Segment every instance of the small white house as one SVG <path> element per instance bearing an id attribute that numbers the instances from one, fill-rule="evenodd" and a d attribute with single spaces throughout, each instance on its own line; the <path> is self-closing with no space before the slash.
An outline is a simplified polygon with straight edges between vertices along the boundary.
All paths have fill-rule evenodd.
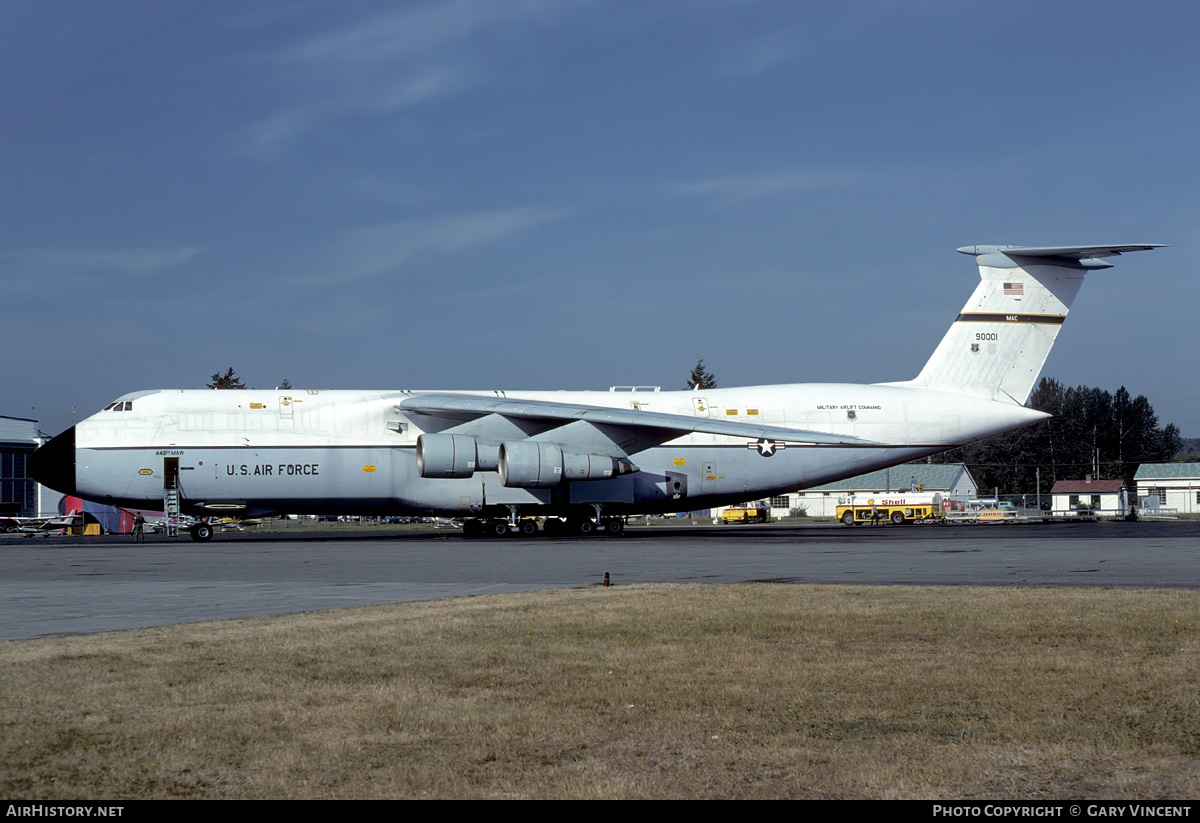
<path id="1" fill-rule="evenodd" d="M 1129 508 L 1127 488 L 1123 480 L 1093 480 L 1089 475 L 1083 480 L 1060 480 L 1055 483 L 1051 490 L 1052 512 L 1056 517 L 1093 516 L 1112 518 L 1123 518 L 1128 514 Z"/>
<path id="2" fill-rule="evenodd" d="M 1200 512 L 1200 462 L 1174 463 L 1142 464 L 1134 475 L 1139 500 L 1146 498 L 1147 505 L 1151 508 L 1161 508 L 1174 509 L 1180 514 L 1191 514 Z"/>

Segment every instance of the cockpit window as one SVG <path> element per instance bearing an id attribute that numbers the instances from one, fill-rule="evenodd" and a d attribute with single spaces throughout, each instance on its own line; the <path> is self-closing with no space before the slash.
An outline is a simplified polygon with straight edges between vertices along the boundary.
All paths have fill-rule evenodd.
<path id="1" fill-rule="evenodd" d="M 113 402 L 109 404 L 102 410 L 106 411 L 113 410 L 118 404 L 117 402 Z"/>
<path id="2" fill-rule="evenodd" d="M 128 411 L 132 410 L 132 401 L 115 401 L 104 408 L 104 412 L 111 410 L 116 411 Z"/>

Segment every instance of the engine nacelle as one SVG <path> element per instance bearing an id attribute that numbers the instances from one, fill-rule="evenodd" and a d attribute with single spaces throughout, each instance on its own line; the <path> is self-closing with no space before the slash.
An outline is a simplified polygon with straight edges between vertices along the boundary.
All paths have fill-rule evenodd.
<path id="1" fill-rule="evenodd" d="M 416 455 L 418 472 L 422 478 L 465 478 L 473 475 L 477 467 L 477 445 L 474 438 L 462 435 L 436 434 L 423 434 L 417 437 Z"/>
<path id="2" fill-rule="evenodd" d="M 563 453 L 563 477 L 567 480 L 590 480 L 605 479 L 616 476 L 621 473 L 621 465 L 614 458 L 600 455 Z"/>
<path id="3" fill-rule="evenodd" d="M 548 488 L 559 484 L 562 480 L 563 455 L 560 448 L 552 444 L 539 443 L 527 441 L 501 443 L 499 454 L 499 471 L 501 483 L 506 487 L 527 488 Z"/>
<path id="4" fill-rule="evenodd" d="M 589 454 L 565 453 L 557 445 L 528 441 L 504 442 L 499 449 L 499 470 L 502 486 L 519 488 L 547 488 L 555 486 L 565 480 L 597 480 L 606 479 L 637 470 L 632 465 L 608 456 Z"/>

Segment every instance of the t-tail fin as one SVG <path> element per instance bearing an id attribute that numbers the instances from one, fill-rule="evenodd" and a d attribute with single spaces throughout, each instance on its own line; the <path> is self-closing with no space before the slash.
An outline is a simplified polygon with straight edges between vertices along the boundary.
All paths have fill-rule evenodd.
<path id="1" fill-rule="evenodd" d="M 975 256 L 982 280 L 917 378 L 901 385 L 965 394 L 1023 405 L 1029 397 L 1087 271 L 1113 266 L 1099 258 L 1116 256 L 1127 252 L 1159 248 L 1160 244 L 1133 245 L 1036 247 L 1006 246 L 964 246 L 957 251 Z"/>

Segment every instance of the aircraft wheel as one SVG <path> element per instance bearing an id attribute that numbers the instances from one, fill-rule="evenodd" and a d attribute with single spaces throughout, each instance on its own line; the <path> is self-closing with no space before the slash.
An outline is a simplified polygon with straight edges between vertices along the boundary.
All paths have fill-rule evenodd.
<path id="1" fill-rule="evenodd" d="M 208 524 L 201 523 L 192 526 L 189 530 L 192 540 L 198 542 L 206 542 L 211 540 L 213 535 L 212 527 Z"/>
<path id="2" fill-rule="evenodd" d="M 472 538 L 482 536 L 484 532 L 483 524 L 479 520 L 473 519 L 469 519 L 464 522 L 463 529 L 463 533 L 465 537 Z"/>
<path id="3" fill-rule="evenodd" d="M 547 518 L 542 527 L 543 534 L 547 536 L 556 536 L 562 531 L 563 521 L 557 518 Z"/>
<path id="4" fill-rule="evenodd" d="M 624 523 L 622 519 L 618 518 L 612 518 L 605 522 L 605 526 L 607 533 L 611 536 L 620 536 L 624 529 Z"/>
<path id="5" fill-rule="evenodd" d="M 588 536 L 594 533 L 595 529 L 595 524 L 590 520 L 582 520 L 576 521 L 574 525 L 574 533 L 580 536 Z"/>
<path id="6" fill-rule="evenodd" d="M 891 522 L 895 525 L 903 525 L 905 521 L 903 512 L 899 511 L 894 511 L 891 515 Z"/>
<path id="7" fill-rule="evenodd" d="M 852 511 L 848 511 L 843 514 L 842 519 L 842 523 L 847 526 L 854 526 L 854 514 Z"/>
<path id="8" fill-rule="evenodd" d="M 518 528 L 521 535 L 525 537 L 532 537 L 538 535 L 538 527 L 536 521 L 531 519 L 528 519 L 521 521 Z"/>
<path id="9" fill-rule="evenodd" d="M 503 537 L 508 535 L 509 531 L 508 523 L 500 520 L 496 520 L 488 523 L 486 532 L 489 537 Z"/>

